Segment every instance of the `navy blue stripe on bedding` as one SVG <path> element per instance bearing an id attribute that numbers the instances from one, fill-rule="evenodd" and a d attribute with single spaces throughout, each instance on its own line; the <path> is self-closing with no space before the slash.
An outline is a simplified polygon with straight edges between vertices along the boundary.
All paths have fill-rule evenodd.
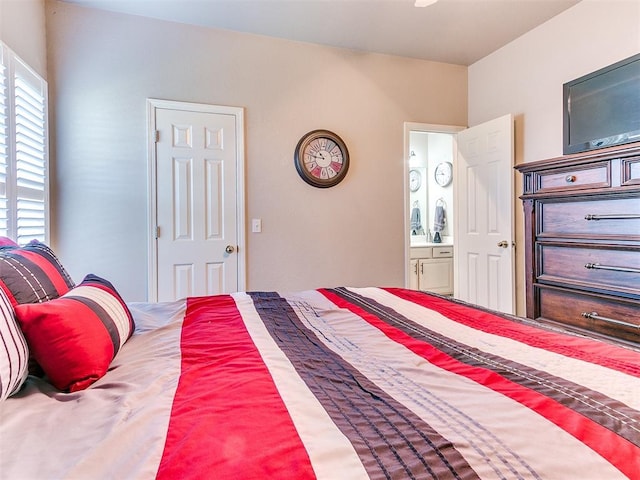
<path id="1" fill-rule="evenodd" d="M 409 479 L 432 478 L 460 478 L 457 472 L 464 472 L 468 476 L 473 470 L 451 443 L 403 405 L 397 402 L 338 355 L 329 349 L 300 320 L 287 300 L 274 293 L 249 293 L 262 320 L 273 339 L 287 356 L 298 373 L 346 437 L 349 438 L 371 478 L 404 478 Z"/>

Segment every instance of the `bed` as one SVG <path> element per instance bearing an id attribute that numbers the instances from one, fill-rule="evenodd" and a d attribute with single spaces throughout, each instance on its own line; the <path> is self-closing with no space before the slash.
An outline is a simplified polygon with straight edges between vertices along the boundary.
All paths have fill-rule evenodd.
<path id="1" fill-rule="evenodd" d="M 104 372 L 84 385 L 59 390 L 48 377 L 29 375 L 15 392 L 0 404 L 0 477 L 10 479 L 147 479 L 361 479 L 494 478 L 596 479 L 640 478 L 640 352 L 632 347 L 606 342 L 498 314 L 433 294 L 397 288 L 349 288 L 341 287 L 294 292 L 245 292 L 187 299 L 168 303 L 118 303 L 130 316 L 131 334 L 124 333 Z M 28 340 L 31 335 L 24 321 L 37 307 L 14 304 L 13 308 Z M 52 302 L 91 295 L 70 291 Z M 79 287 L 106 289 L 93 277 Z"/>

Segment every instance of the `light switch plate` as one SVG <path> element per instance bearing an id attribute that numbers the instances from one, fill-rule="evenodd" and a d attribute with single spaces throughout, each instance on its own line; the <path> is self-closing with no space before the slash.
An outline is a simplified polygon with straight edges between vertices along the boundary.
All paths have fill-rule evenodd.
<path id="1" fill-rule="evenodd" d="M 262 229 L 262 223 L 261 219 L 252 219 L 252 232 L 255 233 L 261 233 Z"/>

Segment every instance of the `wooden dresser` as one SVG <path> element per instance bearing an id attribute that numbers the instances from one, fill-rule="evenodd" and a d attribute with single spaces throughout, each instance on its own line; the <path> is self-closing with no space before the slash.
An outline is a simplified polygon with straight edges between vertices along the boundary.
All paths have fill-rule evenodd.
<path id="1" fill-rule="evenodd" d="M 523 192 L 525 235 L 526 306 L 527 317 L 560 324 L 599 335 L 640 343 L 640 142 L 619 147 L 615 147 L 523 164 L 515 167 L 523 174 Z"/>

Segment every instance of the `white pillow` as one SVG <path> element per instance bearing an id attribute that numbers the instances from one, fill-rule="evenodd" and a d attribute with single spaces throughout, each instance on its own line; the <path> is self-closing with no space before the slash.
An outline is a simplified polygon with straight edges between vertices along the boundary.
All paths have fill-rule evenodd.
<path id="1" fill-rule="evenodd" d="M 4 401 L 8 397 L 19 390 L 21 386 L 26 379 L 28 374 L 28 361 L 29 353 L 26 340 L 16 321 L 13 308 L 4 291 L 0 287 L 0 401 Z"/>

